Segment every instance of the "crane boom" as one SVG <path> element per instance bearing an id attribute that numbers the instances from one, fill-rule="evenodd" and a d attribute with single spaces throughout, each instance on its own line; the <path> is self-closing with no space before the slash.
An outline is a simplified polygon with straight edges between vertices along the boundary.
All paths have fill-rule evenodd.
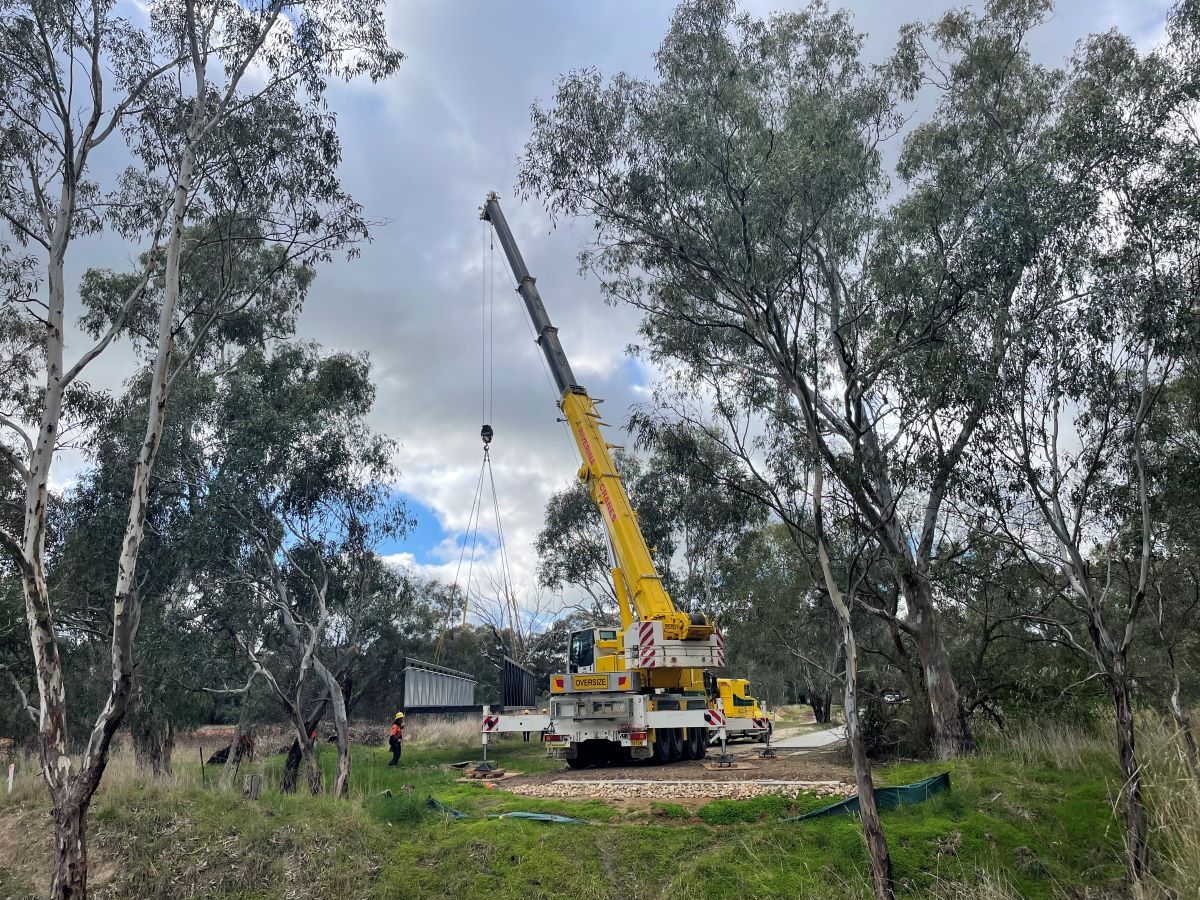
<path id="1" fill-rule="evenodd" d="M 559 404 L 583 461 L 579 473 L 602 517 L 616 562 L 612 572 L 624 630 L 634 622 L 662 622 L 663 637 L 676 640 L 708 639 L 714 632 L 713 626 L 704 615 L 684 613 L 676 608 L 658 574 L 635 513 L 610 452 L 612 447 L 603 437 L 600 418 L 593 399 L 577 381 L 542 301 L 533 276 L 529 273 L 501 209 L 497 194 L 489 193 L 480 217 L 492 224 L 517 283 L 517 287 L 535 329 L 537 339 L 560 394 Z"/>

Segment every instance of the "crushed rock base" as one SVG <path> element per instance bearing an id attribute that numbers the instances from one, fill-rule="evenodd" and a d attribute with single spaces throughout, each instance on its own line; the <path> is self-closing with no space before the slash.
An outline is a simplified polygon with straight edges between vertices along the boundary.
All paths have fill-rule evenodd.
<path id="1" fill-rule="evenodd" d="M 837 798 L 850 797 L 854 792 L 854 786 L 834 781 L 741 780 L 737 781 L 595 780 L 564 779 L 549 782 L 505 784 L 505 790 L 520 795 L 553 798 L 622 799 L 648 798 L 653 799 L 699 798 L 718 799 L 746 799 L 762 795 L 796 796 L 802 793 Z"/>

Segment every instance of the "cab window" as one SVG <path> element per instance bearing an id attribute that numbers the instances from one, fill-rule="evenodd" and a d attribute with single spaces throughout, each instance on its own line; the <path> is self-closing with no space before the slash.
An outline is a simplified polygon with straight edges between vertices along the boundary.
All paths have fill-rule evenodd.
<path id="1" fill-rule="evenodd" d="M 583 668 L 590 667 L 594 664 L 594 649 L 593 630 L 572 633 L 568 659 L 571 672 L 578 671 Z"/>

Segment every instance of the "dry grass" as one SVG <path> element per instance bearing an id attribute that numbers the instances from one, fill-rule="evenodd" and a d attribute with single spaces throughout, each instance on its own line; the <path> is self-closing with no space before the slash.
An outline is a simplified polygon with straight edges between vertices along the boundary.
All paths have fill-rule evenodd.
<path id="1" fill-rule="evenodd" d="M 1001 873 L 985 869 L 980 872 L 978 881 L 968 884 L 939 880 L 929 889 L 928 896 L 931 900 L 1021 900 L 1021 895 Z"/>
<path id="2" fill-rule="evenodd" d="M 1170 720 L 1157 719 L 1139 723 L 1140 753 L 1146 775 L 1145 779 L 1153 844 L 1157 852 L 1153 861 L 1154 887 L 1165 897 L 1200 897 L 1200 784 L 1187 759 L 1182 738 Z"/>
<path id="3" fill-rule="evenodd" d="M 1025 766 L 1038 767 L 1043 766 L 1062 769 L 1086 769 L 1100 759 L 1106 760 L 1114 758 L 1115 750 L 1113 739 L 1098 732 L 1089 732 L 1078 727 L 1054 723 L 1048 723 L 1035 726 L 1029 725 L 1017 730 L 1004 733 L 992 739 L 990 746 L 1016 756 Z"/>
<path id="4" fill-rule="evenodd" d="M 410 718 L 405 727 L 405 744 L 417 748 L 447 748 L 468 745 L 476 745 L 480 743 L 480 718 L 476 715 L 451 717 L 419 716 Z"/>
<path id="5" fill-rule="evenodd" d="M 199 754 L 195 746 L 177 747 L 173 757 L 172 775 L 163 778 L 151 779 L 137 767 L 133 752 L 121 742 L 111 754 L 98 790 L 98 796 L 108 792 L 121 793 L 136 785 L 150 785 L 153 790 L 167 792 L 177 789 L 199 786 L 201 782 Z M 0 807 L 6 805 L 43 804 L 48 801 L 47 789 L 39 769 L 36 756 L 25 752 L 5 761 L 5 771 L 9 762 L 15 762 L 16 768 L 12 795 L 5 795 L 4 789 L 0 785 Z M 210 783 L 214 777 L 211 767 L 207 777 Z"/>

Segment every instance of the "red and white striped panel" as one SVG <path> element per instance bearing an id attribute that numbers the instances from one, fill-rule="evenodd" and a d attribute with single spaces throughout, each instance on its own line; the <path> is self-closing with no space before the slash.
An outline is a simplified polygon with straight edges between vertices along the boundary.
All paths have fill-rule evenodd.
<path id="1" fill-rule="evenodd" d="M 482 732 L 492 732 L 496 730 L 499 724 L 500 716 L 496 715 L 488 715 L 483 718 L 483 723 Z"/>
<path id="2" fill-rule="evenodd" d="M 725 723 L 724 716 L 720 711 L 709 709 L 705 711 L 705 720 L 708 725 L 715 728 L 723 727 Z"/>
<path id="3" fill-rule="evenodd" d="M 654 622 L 644 622 L 639 625 L 639 646 L 643 648 L 650 646 L 654 643 Z"/>
<path id="4" fill-rule="evenodd" d="M 660 648 L 656 647 L 641 650 L 640 665 L 646 668 L 653 668 L 658 666 L 660 662 L 659 655 Z"/>

